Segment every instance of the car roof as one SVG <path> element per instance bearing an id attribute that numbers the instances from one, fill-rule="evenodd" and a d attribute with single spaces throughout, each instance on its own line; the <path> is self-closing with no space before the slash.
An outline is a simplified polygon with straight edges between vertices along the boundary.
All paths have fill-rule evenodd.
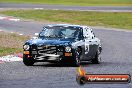
<path id="1" fill-rule="evenodd" d="M 83 28 L 88 26 L 75 25 L 71 24 L 49 24 L 51 25 L 46 25 L 50 27 L 57 26 L 62 26 L 67 27 L 65 26 L 70 27 L 79 27 Z"/>

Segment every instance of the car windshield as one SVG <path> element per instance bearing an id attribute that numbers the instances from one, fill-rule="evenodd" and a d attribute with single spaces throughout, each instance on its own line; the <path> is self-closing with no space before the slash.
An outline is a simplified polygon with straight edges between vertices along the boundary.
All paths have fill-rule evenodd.
<path id="1" fill-rule="evenodd" d="M 82 28 L 78 27 L 71 27 L 67 26 L 69 27 L 57 26 L 53 26 L 55 27 L 44 27 L 44 29 L 39 35 L 39 37 L 43 37 L 56 38 L 77 38 L 78 37 L 80 33 L 80 29 Z"/>

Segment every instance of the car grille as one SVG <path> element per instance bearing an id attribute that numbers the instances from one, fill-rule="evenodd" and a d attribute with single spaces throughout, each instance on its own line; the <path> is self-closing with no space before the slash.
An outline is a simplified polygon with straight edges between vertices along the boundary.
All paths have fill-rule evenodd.
<path id="1" fill-rule="evenodd" d="M 43 45 L 45 46 L 38 47 L 38 53 L 41 54 L 56 54 L 56 46 Z"/>
<path id="2" fill-rule="evenodd" d="M 41 45 L 43 46 L 39 46 L 37 47 L 38 53 L 39 54 L 56 54 L 57 56 L 58 52 L 63 52 L 63 48 L 61 47 L 56 46 L 52 45 Z"/>
<path id="3" fill-rule="evenodd" d="M 63 46 L 47 45 L 43 45 L 39 46 L 35 45 L 32 45 L 31 48 L 31 52 L 33 55 L 37 55 L 38 53 L 38 55 L 49 54 L 62 55 L 63 55 L 64 48 L 63 47 Z"/>

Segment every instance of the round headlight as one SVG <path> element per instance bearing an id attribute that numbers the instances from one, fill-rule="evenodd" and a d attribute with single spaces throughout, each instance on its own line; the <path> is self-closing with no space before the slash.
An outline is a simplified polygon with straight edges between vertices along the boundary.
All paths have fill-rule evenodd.
<path id="1" fill-rule="evenodd" d="M 71 52 L 71 47 L 67 46 L 66 48 L 65 46 L 65 51 L 67 52 Z"/>
<path id="2" fill-rule="evenodd" d="M 23 46 L 24 50 L 29 50 L 30 46 L 29 45 L 25 45 Z"/>

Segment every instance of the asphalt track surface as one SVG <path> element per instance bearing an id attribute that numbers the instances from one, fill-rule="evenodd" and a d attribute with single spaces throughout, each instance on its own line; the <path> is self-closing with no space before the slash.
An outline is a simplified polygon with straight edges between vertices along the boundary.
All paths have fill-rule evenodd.
<path id="1" fill-rule="evenodd" d="M 37 63 L 33 66 L 28 67 L 26 66 L 21 62 L 6 62 L 0 64 L 0 88 L 132 88 L 132 83 L 126 84 L 86 84 L 83 86 L 78 85 L 76 82 L 76 73 L 77 67 L 73 67 L 71 66 L 54 63 L 49 63 L 45 62 Z M 106 30 L 98 28 L 93 28 L 93 30 L 97 36 L 101 39 L 103 48 L 103 51 L 101 55 L 102 59 L 102 60 L 101 64 L 82 63 L 82 65 L 86 71 L 87 73 L 100 74 L 128 74 L 132 75 L 132 32 L 118 31 L 110 30 Z M 45 23 L 41 23 L 28 21 L 19 21 L 17 22 L 4 20 L 0 20 L 0 28 L 1 30 L 5 30 L 11 32 L 11 31 L 16 32 L 22 33 L 25 35 L 33 35 L 34 33 L 39 32 L 42 30 L 43 25 L 45 25 Z"/>
<path id="2" fill-rule="evenodd" d="M 0 88 L 132 88 L 132 82 L 128 84 L 87 84 L 83 86 L 78 85 L 76 82 L 76 73 L 77 67 L 73 67 L 71 66 L 54 63 L 49 63 L 45 62 L 37 63 L 33 66 L 28 67 L 26 66 L 21 62 L 7 62 L 3 63 L 0 63 Z M 128 74 L 132 75 L 132 31 L 123 31 L 105 30 L 101 28 L 97 27 L 93 27 L 93 31 L 95 32 L 96 36 L 100 38 L 102 42 L 103 50 L 102 54 L 101 55 L 102 59 L 101 64 L 82 63 L 82 65 L 86 71 L 87 73 L 100 74 Z M 10 32 L 16 32 L 21 33 L 25 35 L 32 35 L 37 32 L 40 32 L 45 24 L 50 24 L 48 23 L 43 23 L 27 21 L 16 21 L 18 22 L 5 20 L 0 20 L 0 30 L 4 30 Z M 71 9 L 78 10 L 88 10 L 88 8 L 92 8 L 93 9 L 93 7 L 89 7 L 71 6 L 72 7 L 67 6 L 45 5 L 14 4 L 6 4 L 0 3 L 0 7 L 1 9 L 14 8 L 19 8 L 19 9 L 24 7 L 25 9 L 30 8 L 34 8 L 55 9 L 62 9 L 67 10 Z M 125 7 L 127 8 L 121 7 L 109 7 L 112 9 L 109 9 L 111 11 L 115 10 L 118 11 L 127 11 L 127 10 L 131 11 L 132 9 L 131 7 Z M 100 8 L 96 7 L 96 9 L 94 6 L 94 9 L 99 10 L 99 9 L 107 11 L 109 10 L 105 8 L 100 7 Z"/>
<path id="3" fill-rule="evenodd" d="M 53 5 L 39 4 L 20 4 L 16 3 L 18 4 L 12 3 L 0 3 L 0 9 L 6 9 L 10 8 L 17 9 L 45 9 L 60 10 L 72 10 L 87 11 L 100 11 L 103 12 L 101 11 L 106 12 L 132 12 L 132 6 L 71 6 L 57 5 Z"/>

